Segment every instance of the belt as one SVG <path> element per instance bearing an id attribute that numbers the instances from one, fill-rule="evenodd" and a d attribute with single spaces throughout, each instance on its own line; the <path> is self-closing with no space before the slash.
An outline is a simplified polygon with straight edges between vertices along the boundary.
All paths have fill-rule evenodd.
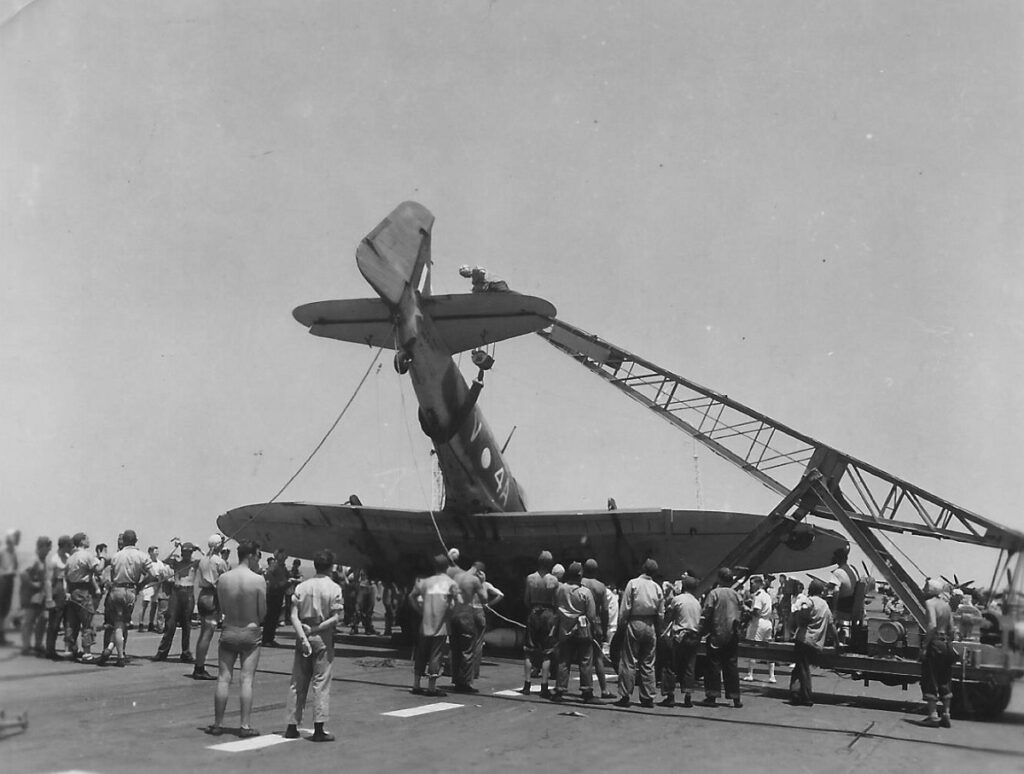
<path id="1" fill-rule="evenodd" d="M 192 584 L 184 585 L 180 585 L 176 584 L 175 583 L 174 588 L 178 590 L 191 590 L 192 588 Z"/>
<path id="2" fill-rule="evenodd" d="M 130 588 L 134 589 L 137 585 L 134 583 L 113 583 L 114 587 L 119 588 Z"/>

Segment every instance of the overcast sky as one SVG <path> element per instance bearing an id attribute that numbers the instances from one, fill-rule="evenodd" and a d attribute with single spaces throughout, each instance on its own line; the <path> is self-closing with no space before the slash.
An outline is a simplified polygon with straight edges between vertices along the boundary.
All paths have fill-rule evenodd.
<path id="1" fill-rule="evenodd" d="M 434 212 L 435 292 L 465 292 L 458 265 L 481 263 L 522 291 L 550 299 L 562 318 L 998 522 L 1024 530 L 1019 448 L 1024 432 L 1024 268 L 1021 225 L 1024 221 L 1024 7 L 1017 3 L 549 2 L 49 2 L 5 3 L 9 20 L 0 27 L 0 242 L 2 247 L 0 493 L 3 525 L 34 535 L 88 530 L 99 541 L 134 526 L 144 543 L 205 539 L 225 509 L 270 498 L 305 458 L 353 392 L 372 351 L 310 336 L 291 318 L 291 308 L 310 301 L 372 295 L 353 262 L 356 243 L 399 202 L 414 198 Z M 517 425 L 508 458 L 535 509 L 601 508 L 609 495 L 623 507 L 696 507 L 698 474 L 689 440 L 532 336 L 500 345 L 480 403 L 500 439 Z M 356 492 L 366 504 L 423 509 L 430 500 L 429 445 L 417 427 L 412 390 L 384 358 L 328 444 L 282 499 L 339 502 Z M 710 454 L 698 453 L 700 488 L 706 508 L 767 512 L 778 498 Z M 926 572 L 949 573 L 948 553 L 927 544 L 915 558 Z"/>

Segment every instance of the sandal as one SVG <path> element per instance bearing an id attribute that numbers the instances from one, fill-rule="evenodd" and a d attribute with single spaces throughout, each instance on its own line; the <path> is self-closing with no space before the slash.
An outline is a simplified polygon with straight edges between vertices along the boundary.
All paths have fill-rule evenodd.
<path id="1" fill-rule="evenodd" d="M 259 731 L 253 728 L 246 728 L 244 727 L 239 729 L 239 734 L 238 734 L 240 738 L 248 738 L 255 737 L 260 735 Z"/>

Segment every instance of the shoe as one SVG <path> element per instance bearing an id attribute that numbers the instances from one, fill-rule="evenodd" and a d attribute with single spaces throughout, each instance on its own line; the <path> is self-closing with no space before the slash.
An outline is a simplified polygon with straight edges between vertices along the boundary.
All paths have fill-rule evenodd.
<path id="1" fill-rule="evenodd" d="M 118 658 L 115 662 L 115 666 L 122 668 L 126 666 L 127 662 L 127 658 Z"/>
<path id="2" fill-rule="evenodd" d="M 204 728 L 205 733 L 212 736 L 221 736 L 224 730 L 220 725 L 212 724 L 205 729 Z"/>
<path id="3" fill-rule="evenodd" d="M 933 728 L 939 728 L 941 722 L 938 717 L 927 717 L 923 722 L 922 720 L 922 725 Z"/>
<path id="4" fill-rule="evenodd" d="M 280 647 L 279 643 L 274 640 L 266 641 L 261 642 L 261 646 L 266 647 L 275 648 Z"/>
<path id="5" fill-rule="evenodd" d="M 685 708 L 693 708 L 693 703 L 691 697 L 688 695 L 684 697 L 682 705 Z"/>
<path id="6" fill-rule="evenodd" d="M 190 652 L 186 651 L 187 652 L 182 653 L 179 660 L 183 663 L 194 663 L 195 661 L 194 656 Z"/>
<path id="7" fill-rule="evenodd" d="M 676 701 L 675 703 L 674 697 L 668 696 L 663 699 L 657 703 L 658 706 L 667 707 L 672 707 L 676 706 Z"/>
<path id="8" fill-rule="evenodd" d="M 615 694 L 608 691 L 603 691 L 600 696 L 601 699 L 611 699 L 615 698 Z"/>
<path id="9" fill-rule="evenodd" d="M 425 690 L 421 687 L 413 687 L 410 691 L 411 694 L 416 695 L 423 695 Z"/>
<path id="10" fill-rule="evenodd" d="M 205 681 L 210 681 L 217 680 L 217 677 L 206 672 L 204 668 L 201 670 L 195 670 L 191 675 L 194 680 Z"/>
<path id="11" fill-rule="evenodd" d="M 734 698 L 733 701 L 733 707 L 736 708 L 742 708 L 743 704 L 740 698 Z"/>
<path id="12" fill-rule="evenodd" d="M 249 727 L 250 728 L 243 727 L 240 728 L 238 736 L 241 738 L 249 738 L 259 736 L 260 732 L 256 729 Z"/>
<path id="13" fill-rule="evenodd" d="M 556 691 L 551 693 L 549 700 L 556 703 L 560 703 L 565 701 L 565 696 L 564 692 L 560 691 Z"/>
<path id="14" fill-rule="evenodd" d="M 742 678 L 743 681 L 748 682 L 753 682 L 756 678 L 752 675 L 747 675 Z"/>
<path id="15" fill-rule="evenodd" d="M 160 662 L 165 661 L 169 658 L 167 654 L 158 653 L 150 659 L 154 662 Z"/>
<path id="16" fill-rule="evenodd" d="M 445 691 L 438 689 L 428 689 L 424 691 L 423 695 L 431 697 L 444 697 L 448 695 Z"/>
<path id="17" fill-rule="evenodd" d="M 717 697 L 708 696 L 699 703 L 703 706 L 714 707 L 718 705 Z"/>
<path id="18" fill-rule="evenodd" d="M 530 695 L 532 687 L 530 682 L 524 682 L 523 686 L 518 692 L 523 695 Z"/>
<path id="19" fill-rule="evenodd" d="M 546 699 L 550 699 L 551 693 L 547 685 L 542 685 L 539 694 L 540 698 Z"/>
<path id="20" fill-rule="evenodd" d="M 105 649 L 101 653 L 97 658 L 95 662 L 97 665 L 102 666 L 106 664 L 109 660 L 112 654 L 111 651 Z"/>
<path id="21" fill-rule="evenodd" d="M 311 741 L 316 742 L 331 742 L 335 741 L 335 736 L 328 732 L 315 732 L 310 738 Z"/>
<path id="22" fill-rule="evenodd" d="M 777 679 L 773 676 L 768 677 L 768 683 L 773 684 L 777 683 Z"/>
<path id="23" fill-rule="evenodd" d="M 629 697 L 622 697 L 613 703 L 613 706 L 625 708 L 630 706 L 631 702 Z"/>
<path id="24" fill-rule="evenodd" d="M 451 689 L 452 693 L 475 694 L 480 693 L 479 689 L 478 689 L 469 685 L 453 685 Z"/>
<path id="25" fill-rule="evenodd" d="M 943 714 L 940 718 L 939 723 L 940 727 L 945 728 L 951 728 L 951 722 L 949 714 Z"/>
<path id="26" fill-rule="evenodd" d="M 156 630 L 154 625 L 150 624 L 145 631 L 150 632 L 155 632 Z"/>
<path id="27" fill-rule="evenodd" d="M 282 735 L 286 739 L 298 739 L 300 735 L 299 730 L 297 726 L 288 726 Z"/>
<path id="28" fill-rule="evenodd" d="M 599 705 L 603 703 L 592 693 L 584 693 L 582 696 L 582 700 L 584 704 Z"/>
<path id="29" fill-rule="evenodd" d="M 640 699 L 639 705 L 643 708 L 647 708 L 649 709 L 654 707 L 654 703 L 653 699 Z"/>

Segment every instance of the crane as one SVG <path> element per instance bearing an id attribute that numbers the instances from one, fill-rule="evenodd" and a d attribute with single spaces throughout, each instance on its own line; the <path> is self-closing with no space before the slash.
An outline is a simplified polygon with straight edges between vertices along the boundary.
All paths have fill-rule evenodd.
<path id="1" fill-rule="evenodd" d="M 668 370 L 559 319 L 551 319 L 551 325 L 537 333 L 552 346 L 764 485 L 781 499 L 758 526 L 718 564 L 754 569 L 793 528 L 808 515 L 838 522 L 892 588 L 918 627 L 927 626 L 920 585 L 887 546 L 887 533 L 911 534 L 989 548 L 998 552 L 992 585 L 1006 575 L 1008 582 L 1003 651 L 995 654 L 980 647 L 968 655 L 978 667 L 994 660 L 1002 669 L 997 676 L 984 672 L 974 683 L 996 684 L 999 690 L 990 708 L 1009 701 L 1008 681 L 1024 673 L 1024 659 L 1017 649 L 1024 646 L 1024 611 L 1024 533 L 1010 529 L 815 439 L 737 401 Z M 881 673 L 852 669 L 856 673 L 876 675 Z M 1013 649 L 1016 659 L 1011 666 L 1008 654 Z M 711 578 L 704 578 L 701 587 L 709 588 Z"/>

